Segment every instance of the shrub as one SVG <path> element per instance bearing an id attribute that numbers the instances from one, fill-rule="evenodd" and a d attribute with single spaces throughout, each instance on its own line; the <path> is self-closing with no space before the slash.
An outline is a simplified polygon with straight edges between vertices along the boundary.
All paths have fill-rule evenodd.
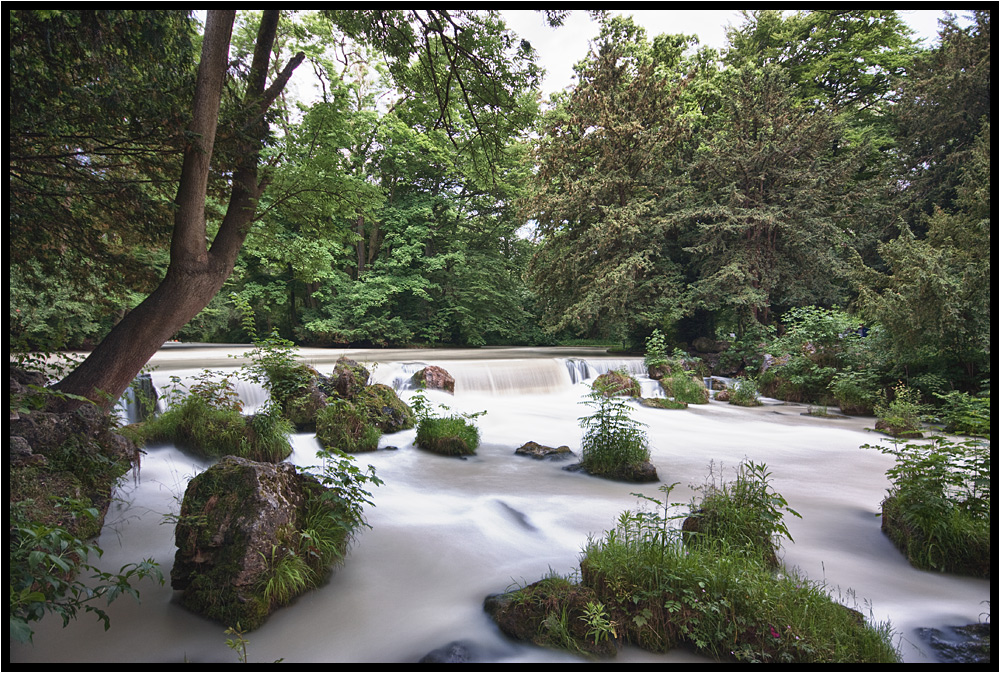
<path id="1" fill-rule="evenodd" d="M 659 367 L 668 363 L 669 361 L 666 339 L 660 330 L 655 329 L 646 341 L 646 350 L 644 360 L 646 367 L 651 369 Z"/>
<path id="2" fill-rule="evenodd" d="M 713 483 L 702 487 L 703 496 L 699 508 L 691 507 L 696 512 L 684 523 L 685 541 L 692 545 L 715 545 L 721 541 L 730 550 L 759 557 L 770 567 L 778 566 L 776 551 L 783 536 L 792 539 L 782 519 L 785 512 L 800 517 L 798 513 L 791 509 L 784 497 L 772 489 L 768 482 L 771 475 L 764 464 L 745 462 L 739 465 L 735 481 L 718 484 Z"/>
<path id="3" fill-rule="evenodd" d="M 910 388 L 899 382 L 893 389 L 893 398 L 891 402 L 887 402 L 884 392 L 879 402 L 875 407 L 875 413 L 877 417 L 876 429 L 884 432 L 895 437 L 921 437 L 921 419 L 926 410 L 925 406 L 919 402 L 919 393 L 914 389 Z"/>
<path id="4" fill-rule="evenodd" d="M 616 478 L 649 461 L 649 451 L 647 437 L 642 429 L 643 425 L 631 418 L 631 410 L 626 401 L 620 398 L 607 396 L 595 385 L 586 403 L 595 409 L 594 414 L 580 419 L 581 426 L 586 429 L 582 442 L 582 465 L 590 474 Z"/>
<path id="5" fill-rule="evenodd" d="M 879 388 L 874 376 L 866 371 L 843 370 L 835 374 L 829 386 L 829 390 L 842 412 L 851 415 L 871 415 L 878 400 Z"/>
<path id="6" fill-rule="evenodd" d="M 330 398 L 326 407 L 319 411 L 316 418 L 316 436 L 322 446 L 329 449 L 336 449 L 348 453 L 376 451 L 382 432 L 379 428 L 371 423 L 363 408 L 345 399 Z"/>
<path id="7" fill-rule="evenodd" d="M 728 402 L 735 405 L 748 407 L 753 406 L 760 406 L 762 403 L 759 398 L 759 392 L 757 382 L 751 378 L 740 378 L 736 380 L 735 384 L 729 391 Z"/>
<path id="8" fill-rule="evenodd" d="M 710 394 L 703 382 L 694 378 L 685 371 L 679 370 L 660 380 L 660 385 L 666 396 L 678 402 L 689 404 L 707 404 L 710 398 Z"/>
<path id="9" fill-rule="evenodd" d="M 991 433 L 990 392 L 975 397 L 959 391 L 952 391 L 946 394 L 935 394 L 942 404 L 937 411 L 938 418 L 944 423 L 947 430 L 959 434 L 989 438 Z"/>
<path id="10" fill-rule="evenodd" d="M 430 417 L 420 420 L 417 429 L 415 444 L 421 448 L 439 454 L 451 456 L 462 456 L 474 454 L 479 444 L 479 432 L 477 427 L 461 416 L 450 416 L 446 417 Z"/>
<path id="11" fill-rule="evenodd" d="M 891 446 L 863 445 L 896 456 L 896 465 L 886 473 L 893 485 L 883 504 L 882 528 L 915 567 L 985 577 L 989 577 L 991 566 L 991 457 L 989 444 L 976 440 L 954 441 L 936 436 L 931 444 L 893 441 Z"/>

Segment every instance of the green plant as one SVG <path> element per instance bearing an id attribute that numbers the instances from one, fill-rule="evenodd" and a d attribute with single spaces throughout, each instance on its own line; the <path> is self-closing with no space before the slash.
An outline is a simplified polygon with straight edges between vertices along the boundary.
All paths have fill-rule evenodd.
<path id="1" fill-rule="evenodd" d="M 682 369 L 678 369 L 660 380 L 660 385 L 666 396 L 673 399 L 677 402 L 687 404 L 705 404 L 709 402 L 710 394 L 702 381 L 696 379 L 686 371 Z"/>
<path id="2" fill-rule="evenodd" d="M 783 537 L 792 540 L 784 520 L 785 513 L 800 517 L 788 504 L 784 497 L 773 489 L 769 483 L 771 475 L 764 463 L 740 462 L 735 479 L 717 484 L 713 481 L 696 489 L 704 493 L 698 508 L 692 507 L 694 520 L 692 525 L 685 524 L 685 529 L 694 532 L 685 539 L 691 544 L 716 544 L 720 541 L 735 552 L 757 555 L 772 567 L 778 565 L 776 551 Z"/>
<path id="3" fill-rule="evenodd" d="M 920 437 L 921 418 L 928 409 L 920 401 L 918 392 L 900 382 L 893 389 L 893 397 L 892 401 L 887 401 L 884 392 L 875 407 L 875 413 L 878 419 L 876 429 L 882 430 L 891 435 L 899 437 Z"/>
<path id="4" fill-rule="evenodd" d="M 876 377 L 868 370 L 857 371 L 853 370 L 842 370 L 835 374 L 829 385 L 830 393 L 836 401 L 842 412 L 846 414 L 867 415 L 872 413 L 878 400 L 879 388 Z"/>
<path id="5" fill-rule="evenodd" d="M 658 367 L 665 364 L 669 361 L 666 338 L 659 329 L 654 329 L 650 336 L 646 339 L 646 351 L 644 361 L 647 368 Z"/>
<path id="6" fill-rule="evenodd" d="M 268 567 L 268 571 L 266 577 L 262 579 L 257 588 L 265 603 L 269 605 L 286 605 L 291 599 L 300 594 L 313 583 L 313 571 L 305 561 L 292 550 L 272 545 L 271 553 L 269 557 L 261 553 Z"/>
<path id="7" fill-rule="evenodd" d="M 892 440 L 891 445 L 862 446 L 895 456 L 896 464 L 886 473 L 893 485 L 883 505 L 883 529 L 916 567 L 989 577 L 991 564 L 991 452 L 989 444 L 978 440 L 954 441 L 944 437 L 935 437 L 930 444 Z"/>
<path id="8" fill-rule="evenodd" d="M 948 393 L 935 395 L 941 403 L 940 407 L 936 410 L 936 414 L 945 425 L 946 429 L 959 434 L 989 438 L 991 434 L 991 398 L 988 391 L 978 396 L 972 396 L 967 393 L 952 391 Z"/>
<path id="9" fill-rule="evenodd" d="M 447 417 L 430 417 L 422 419 L 418 422 L 415 444 L 421 448 L 444 455 L 461 456 L 474 454 L 479 445 L 480 438 L 478 428 L 462 416 L 449 416 Z"/>
<path id="10" fill-rule="evenodd" d="M 748 407 L 761 405 L 759 389 L 756 380 L 752 378 L 737 378 L 734 386 L 730 390 L 729 399 L 729 403 L 735 405 Z"/>
<path id="11" fill-rule="evenodd" d="M 47 612 L 61 616 L 64 627 L 82 610 L 93 614 L 104 623 L 105 630 L 110 629 L 110 617 L 97 603 L 104 600 L 108 605 L 122 595 L 130 595 L 139 600 L 139 592 L 132 584 L 147 578 L 164 583 L 158 564 L 149 559 L 123 566 L 115 573 L 101 571 L 88 561 L 94 556 L 100 557 L 104 552 L 95 544 L 84 542 L 61 527 L 32 522 L 26 518 L 24 503 L 11 505 L 9 516 L 9 555 L 8 560 L 10 597 L 9 606 L 10 638 L 19 642 L 31 642 L 33 634 L 31 623 L 40 620 Z M 79 517 L 98 518 L 97 509 L 82 506 L 76 501 L 63 499 L 60 505 Z M 90 581 L 85 582 L 78 577 L 83 572 L 91 572 Z"/>
<path id="12" fill-rule="evenodd" d="M 593 638 L 595 645 L 604 641 L 617 639 L 616 623 L 609 617 L 603 604 L 599 602 L 588 602 L 585 608 L 584 615 L 579 618 L 585 622 L 588 628 L 587 633 L 587 637 Z"/>
<path id="13" fill-rule="evenodd" d="M 337 449 L 349 453 L 373 451 L 377 449 L 382 432 L 378 426 L 371 423 L 364 409 L 349 400 L 336 398 L 330 398 L 326 407 L 319 410 L 316 417 L 316 437 L 326 449 Z"/>
<path id="14" fill-rule="evenodd" d="M 612 477 L 621 473 L 623 469 L 648 462 L 649 458 L 648 440 L 643 429 L 644 425 L 631 417 L 631 408 L 623 398 L 606 396 L 600 388 L 595 386 L 584 402 L 595 410 L 593 414 L 580 418 L 580 424 L 585 430 L 582 442 L 582 463 L 585 469 L 592 474 Z"/>

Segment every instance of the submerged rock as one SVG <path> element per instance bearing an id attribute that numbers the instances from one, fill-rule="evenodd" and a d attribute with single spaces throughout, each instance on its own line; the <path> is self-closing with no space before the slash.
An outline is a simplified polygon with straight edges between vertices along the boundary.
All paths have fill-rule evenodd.
<path id="1" fill-rule="evenodd" d="M 517 449 L 514 454 L 527 456 L 539 460 L 549 459 L 558 460 L 565 459 L 571 456 L 576 455 L 566 446 L 552 447 L 541 445 L 533 441 L 529 441 Z"/>
<path id="2" fill-rule="evenodd" d="M 969 664 L 986 664 L 991 663 L 990 625 L 980 623 L 954 627 L 948 627 L 947 632 L 933 628 L 920 628 L 916 630 L 936 653 L 938 661 L 942 663 Z"/>
<path id="3" fill-rule="evenodd" d="M 607 473 L 596 473 L 589 470 L 581 462 L 561 468 L 570 472 L 584 472 L 593 476 L 619 481 L 638 483 L 648 483 L 660 481 L 655 467 L 652 463 L 648 462 L 619 466 L 615 471 Z"/>

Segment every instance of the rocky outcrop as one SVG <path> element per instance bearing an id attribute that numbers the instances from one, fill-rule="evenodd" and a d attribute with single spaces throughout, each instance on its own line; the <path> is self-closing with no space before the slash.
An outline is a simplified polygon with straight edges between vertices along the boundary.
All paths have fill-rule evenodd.
<path id="1" fill-rule="evenodd" d="M 549 459 L 556 460 L 564 459 L 576 455 L 566 446 L 552 447 L 541 445 L 533 441 L 529 441 L 517 449 L 514 454 L 526 456 L 539 460 Z"/>
<path id="2" fill-rule="evenodd" d="M 455 380 L 447 371 L 440 367 L 431 365 L 424 368 L 414 374 L 411 381 L 419 388 L 439 389 L 454 394 L 455 390 Z"/>
<path id="3" fill-rule="evenodd" d="M 336 362 L 330 384 L 333 390 L 327 392 L 335 392 L 340 398 L 351 400 L 368 384 L 370 373 L 365 367 L 357 362 L 342 355 Z"/>
<path id="4" fill-rule="evenodd" d="M 598 376 L 593 383 L 593 388 L 608 397 L 619 396 L 637 397 L 641 396 L 641 387 L 635 379 L 626 373 L 618 371 L 610 371 Z"/>
<path id="5" fill-rule="evenodd" d="M 323 568 L 320 554 L 310 552 L 310 548 L 320 544 L 311 528 L 312 537 L 302 536 L 307 516 L 334 506 L 320 497 L 323 488 L 314 477 L 300 473 L 291 465 L 256 462 L 236 457 L 227 457 L 191 480 L 186 490 L 175 530 L 176 555 L 171 574 L 171 587 L 181 592 L 181 603 L 190 610 L 226 625 L 252 630 L 260 626 L 271 612 L 310 587 L 329 570 L 329 556 Z M 338 557 L 346 550 L 347 532 L 341 530 Z"/>
<path id="6" fill-rule="evenodd" d="M 655 467 L 650 461 L 640 463 L 636 463 L 618 466 L 614 471 L 597 473 L 589 470 L 581 463 L 565 466 L 564 470 L 572 472 L 584 472 L 591 475 L 612 480 L 636 483 L 648 483 L 660 481 Z"/>

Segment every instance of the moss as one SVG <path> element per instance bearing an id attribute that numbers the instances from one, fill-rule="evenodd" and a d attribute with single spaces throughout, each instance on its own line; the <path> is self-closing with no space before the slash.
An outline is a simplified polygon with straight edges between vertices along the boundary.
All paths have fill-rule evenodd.
<path id="1" fill-rule="evenodd" d="M 328 449 L 338 449 L 347 453 L 376 451 L 382 433 L 381 429 L 371 423 L 363 407 L 348 400 L 334 400 L 318 414 L 316 421 L 316 436 L 321 445 Z"/>
<path id="2" fill-rule="evenodd" d="M 391 433 L 415 427 L 416 421 L 413 411 L 406 403 L 402 401 L 391 387 L 383 384 L 373 384 L 364 388 L 356 398 L 356 402 L 361 405 L 370 423 L 377 426 L 385 433 Z"/>
<path id="3" fill-rule="evenodd" d="M 678 401 L 667 398 L 641 398 L 640 403 L 644 406 L 662 409 L 685 409 L 689 406 L 686 402 Z"/>
<path id="4" fill-rule="evenodd" d="M 689 374 L 682 371 L 673 374 L 660 380 L 661 387 L 668 398 L 672 398 L 677 402 L 688 404 L 705 404 L 709 402 L 710 394 L 703 382 L 695 379 Z"/>
<path id="5" fill-rule="evenodd" d="M 452 416 L 441 418 L 425 418 L 420 421 L 415 442 L 418 447 L 438 454 L 452 456 L 459 456 L 474 455 L 479 444 L 479 432 L 477 428 L 463 418 Z"/>

